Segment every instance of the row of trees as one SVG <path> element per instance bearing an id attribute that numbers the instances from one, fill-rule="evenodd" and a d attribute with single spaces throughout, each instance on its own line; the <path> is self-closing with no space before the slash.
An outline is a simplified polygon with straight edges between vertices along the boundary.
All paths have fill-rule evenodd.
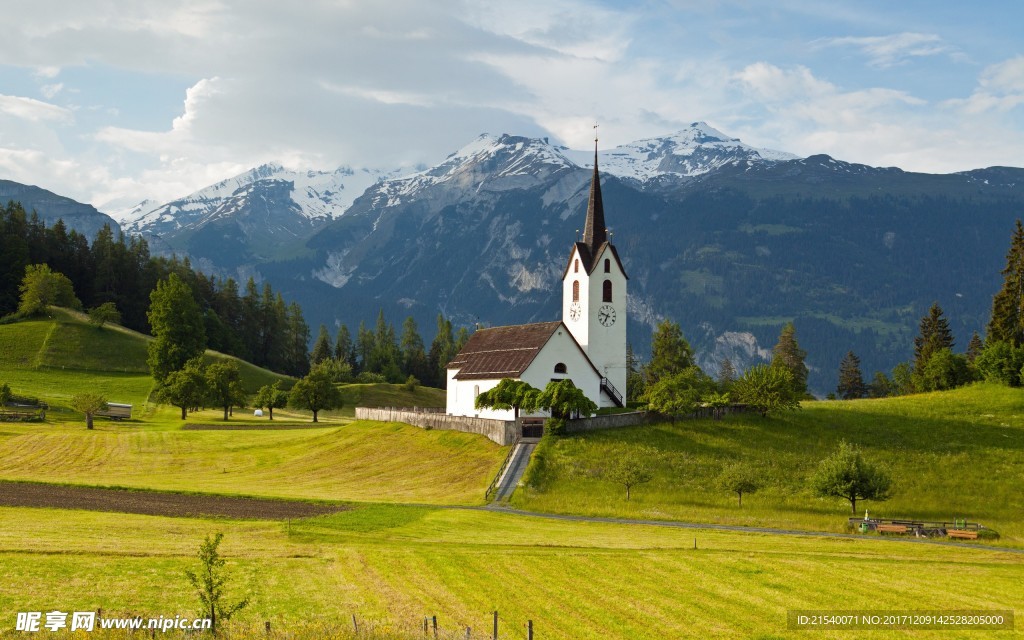
<path id="1" fill-rule="evenodd" d="M 46 303 L 25 295 L 25 285 L 31 280 L 33 293 L 42 282 L 60 286 L 48 304 L 77 308 L 114 310 L 121 325 L 145 333 L 154 332 L 150 320 L 151 292 L 173 275 L 187 288 L 196 306 L 205 346 L 279 372 L 301 377 L 309 370 L 307 347 L 311 334 L 298 304 L 289 304 L 265 282 L 261 288 L 251 277 L 242 289 L 233 278 L 215 278 L 193 270 L 188 259 L 151 257 L 145 238 L 115 234 L 109 226 L 104 226 L 90 245 L 86 238 L 59 221 L 49 228 L 34 214 L 28 217 L 19 202 L 0 208 L 0 317 L 19 311 L 27 315 L 38 312 Z M 53 279 L 53 274 L 60 274 L 60 281 Z"/>
<path id="2" fill-rule="evenodd" d="M 717 418 L 723 408 L 735 402 L 749 405 L 763 415 L 798 408 L 800 400 L 807 396 L 807 368 L 805 364 L 806 352 L 799 347 L 792 322 L 783 327 L 770 364 L 755 365 L 739 375 L 728 358 L 722 361 L 717 380 L 704 372 L 695 362 L 692 349 L 676 322 L 665 320 L 656 327 L 652 341 L 651 359 L 646 365 L 638 366 L 630 351 L 628 362 L 627 393 L 631 401 L 645 402 L 650 409 L 673 420 L 693 413 L 700 407 L 709 407 Z"/>
<path id="3" fill-rule="evenodd" d="M 848 352 L 840 364 L 837 396 L 844 399 L 898 395 L 917 392 L 947 390 L 978 380 L 986 380 L 1013 386 L 1021 386 L 1024 366 L 1024 226 L 1017 220 L 1003 271 L 1003 285 L 993 299 L 992 311 L 985 340 L 974 332 L 963 353 L 954 353 L 955 341 L 947 319 L 938 303 L 934 303 L 919 323 L 919 334 L 914 340 L 914 360 L 896 365 L 890 376 L 880 371 L 875 373 L 872 382 L 865 384 L 860 367 L 860 360 L 853 351 Z"/>
<path id="4" fill-rule="evenodd" d="M 337 382 L 346 382 L 361 376 L 364 381 L 380 380 L 389 382 L 416 381 L 433 387 L 444 388 L 447 380 L 446 366 L 468 341 L 471 333 L 464 327 L 453 333 L 452 323 L 439 314 L 434 338 L 429 350 L 426 350 L 416 322 L 410 315 L 402 324 L 401 336 L 397 335 L 394 325 L 387 321 L 381 309 L 372 330 L 361 322 L 354 337 L 345 324 L 340 325 L 333 340 L 327 326 L 321 325 L 310 355 L 311 364 L 330 363 Z"/>
<path id="5" fill-rule="evenodd" d="M 849 502 L 852 513 L 857 514 L 857 502 L 861 500 L 885 501 L 891 496 L 892 480 L 888 470 L 865 459 L 859 449 L 843 440 L 833 453 L 821 461 L 814 473 L 808 480 L 809 487 L 816 496 L 841 498 Z M 633 487 L 652 481 L 655 477 L 655 463 L 665 455 L 653 447 L 642 445 L 626 445 L 583 471 L 587 476 L 615 483 L 623 487 L 629 501 Z M 737 495 L 738 504 L 741 508 L 743 495 L 756 493 L 763 485 L 762 475 L 756 467 L 741 461 L 734 461 L 723 465 L 714 482 L 720 489 Z"/>

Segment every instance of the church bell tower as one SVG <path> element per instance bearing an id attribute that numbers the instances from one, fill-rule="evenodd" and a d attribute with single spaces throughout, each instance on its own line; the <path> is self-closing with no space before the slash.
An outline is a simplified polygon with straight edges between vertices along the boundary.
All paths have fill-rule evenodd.
<path id="1" fill-rule="evenodd" d="M 563 321 L 602 377 L 600 406 L 625 406 L 627 364 L 626 353 L 627 276 L 606 227 L 598 168 L 596 137 L 594 168 L 582 241 L 574 242 L 563 278 Z"/>

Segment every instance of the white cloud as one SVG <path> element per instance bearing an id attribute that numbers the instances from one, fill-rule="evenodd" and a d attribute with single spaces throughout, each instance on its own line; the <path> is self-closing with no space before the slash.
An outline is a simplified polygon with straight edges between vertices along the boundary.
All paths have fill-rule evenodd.
<path id="1" fill-rule="evenodd" d="M 885 68 L 904 63 L 913 58 L 955 53 L 954 49 L 943 41 L 939 35 L 909 32 L 882 36 L 852 37 L 841 37 L 820 39 L 812 43 L 820 46 L 851 47 L 858 49 L 869 57 L 869 64 L 876 67 Z"/>
<path id="2" fill-rule="evenodd" d="M 0 94 L 0 112 L 30 121 L 35 122 L 47 121 L 51 122 L 70 123 L 73 119 L 73 113 L 67 109 L 49 103 L 26 97 L 4 95 Z"/>
<path id="3" fill-rule="evenodd" d="M 966 114 L 978 115 L 988 112 L 1009 112 L 1024 103 L 1024 56 L 1018 56 L 986 68 L 980 75 L 977 87 L 972 95 L 965 99 L 954 99 L 946 102 L 946 106 L 952 107 Z"/>
<path id="4" fill-rule="evenodd" d="M 48 100 L 53 98 L 62 91 L 64 87 L 64 83 L 56 83 L 54 84 L 50 84 L 44 85 L 40 87 L 40 91 Z"/>

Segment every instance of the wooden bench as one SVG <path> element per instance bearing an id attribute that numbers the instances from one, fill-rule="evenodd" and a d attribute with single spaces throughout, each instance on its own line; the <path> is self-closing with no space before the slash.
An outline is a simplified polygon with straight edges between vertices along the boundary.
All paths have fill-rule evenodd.
<path id="1" fill-rule="evenodd" d="M 953 538 L 959 538 L 963 539 L 976 540 L 978 537 L 978 531 L 967 530 L 949 529 L 948 528 L 947 533 L 948 537 Z"/>
<path id="2" fill-rule="evenodd" d="M 878 524 L 876 530 L 880 533 L 897 533 L 902 534 L 907 533 L 908 527 L 904 525 L 888 524 Z"/>

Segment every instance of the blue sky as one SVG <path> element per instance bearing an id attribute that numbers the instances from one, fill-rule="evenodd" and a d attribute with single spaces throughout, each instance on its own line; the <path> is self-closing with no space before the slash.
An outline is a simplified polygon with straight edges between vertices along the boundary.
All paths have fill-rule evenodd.
<path id="1" fill-rule="evenodd" d="M 948 172 L 993 165 L 1024 166 L 1024 3 L 850 2 L 788 0 L 760 3 L 709 0 L 617 3 L 579 0 L 527 0 L 513 3 L 326 0 L 286 3 L 274 0 L 78 1 L 7 0 L 7 31 L 0 44 L 0 177 L 30 183 L 112 210 L 149 198 L 168 201 L 267 161 L 294 168 L 395 167 L 435 163 L 482 132 L 546 136 L 575 148 L 587 147 L 595 120 L 601 123 L 602 148 L 668 133 L 699 119 L 750 144 L 806 155 L 824 152 L 843 160 L 922 171 Z"/>

